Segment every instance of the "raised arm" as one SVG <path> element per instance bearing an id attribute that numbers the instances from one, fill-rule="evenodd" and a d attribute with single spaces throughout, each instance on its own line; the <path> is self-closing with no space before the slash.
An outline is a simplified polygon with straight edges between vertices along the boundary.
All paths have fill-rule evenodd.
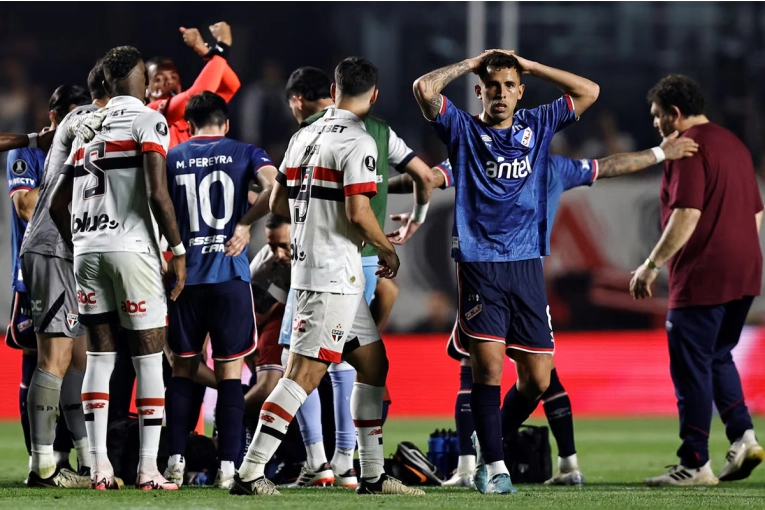
<path id="1" fill-rule="evenodd" d="M 679 138 L 676 132 L 663 140 L 658 150 L 655 148 L 637 152 L 616 154 L 597 160 L 598 168 L 598 179 L 615 177 L 636 172 L 654 165 L 664 160 L 676 160 L 693 156 L 698 150 L 698 145 L 692 139 L 685 137 Z M 660 157 L 663 153 L 664 158 Z"/>
<path id="2" fill-rule="evenodd" d="M 458 78 L 478 70 L 483 59 L 490 52 L 486 52 L 478 56 L 467 59 L 449 66 L 438 69 L 420 77 L 413 83 L 413 92 L 423 114 L 428 120 L 434 120 L 440 111 L 442 106 L 442 99 L 441 92 L 449 83 Z"/>

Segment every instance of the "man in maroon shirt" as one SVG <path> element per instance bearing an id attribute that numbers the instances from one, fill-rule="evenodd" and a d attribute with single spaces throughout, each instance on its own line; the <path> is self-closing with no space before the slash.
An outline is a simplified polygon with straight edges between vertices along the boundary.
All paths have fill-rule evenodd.
<path id="1" fill-rule="evenodd" d="M 699 150 L 693 157 L 666 163 L 661 188 L 661 216 L 664 233 L 648 258 L 633 274 L 629 289 L 635 299 L 650 297 L 652 284 L 664 264 L 668 264 L 670 296 L 666 326 L 669 341 L 671 373 L 678 400 L 682 444 L 678 451 L 681 462 L 662 475 L 644 480 L 648 485 L 714 485 L 718 483 L 709 461 L 708 442 L 714 402 L 724 423 L 731 446 L 719 478 L 724 481 L 744 479 L 765 457 L 765 451 L 757 444 L 750 415 L 746 406 L 739 376 L 731 354 L 738 341 L 754 296 L 759 295 L 762 278 L 762 257 L 758 237 L 763 207 L 749 151 L 736 136 L 724 128 L 709 121 L 704 114 L 704 97 L 697 83 L 685 76 L 670 75 L 659 82 L 648 94 L 655 126 L 664 137 L 676 131 L 698 142 Z"/>

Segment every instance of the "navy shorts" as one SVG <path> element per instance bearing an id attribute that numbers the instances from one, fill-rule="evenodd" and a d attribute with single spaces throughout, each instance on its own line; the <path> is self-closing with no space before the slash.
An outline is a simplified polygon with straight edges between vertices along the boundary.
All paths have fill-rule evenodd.
<path id="1" fill-rule="evenodd" d="M 28 293 L 24 292 L 15 292 L 12 299 L 11 308 L 11 317 L 6 330 L 6 346 L 16 349 L 37 349 L 36 337 L 33 325 L 31 304 Z"/>
<path id="2" fill-rule="evenodd" d="M 520 261 L 504 262 L 465 262 L 457 264 L 457 276 L 459 288 L 459 310 L 457 347 L 462 351 L 467 351 L 469 341 L 503 342 L 508 350 L 518 350 L 526 352 L 553 354 L 554 342 L 543 274 L 541 258 Z"/>
<path id="3" fill-rule="evenodd" d="M 191 285 L 186 286 L 176 302 L 168 300 L 169 345 L 174 354 L 181 357 L 190 357 L 201 353 L 206 338 L 209 332 L 214 360 L 223 361 L 238 359 L 249 354 L 257 348 L 257 332 L 255 326 L 253 299 L 250 284 L 239 279 L 219 283 Z"/>

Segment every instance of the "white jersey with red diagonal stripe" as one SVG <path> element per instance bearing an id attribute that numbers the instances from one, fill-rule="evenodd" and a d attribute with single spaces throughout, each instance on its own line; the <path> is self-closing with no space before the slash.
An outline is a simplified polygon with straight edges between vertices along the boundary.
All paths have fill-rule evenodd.
<path id="1" fill-rule="evenodd" d="M 149 206 L 143 164 L 143 152 L 157 152 L 165 156 L 169 142 L 168 128 L 164 116 L 146 107 L 139 99 L 129 96 L 118 96 L 111 99 L 106 106 L 109 112 L 100 131 L 92 141 L 84 145 L 77 139 L 67 161 L 64 172 L 74 177 L 72 204 L 72 229 L 75 254 L 95 252 L 158 252 L 158 230 Z"/>
<path id="2" fill-rule="evenodd" d="M 288 188 L 291 216 L 292 269 L 291 284 L 294 289 L 343 294 L 358 294 L 364 291 L 364 279 L 360 254 L 363 241 L 356 227 L 349 222 L 345 208 L 345 197 L 356 194 L 373 196 L 377 193 L 376 180 L 377 147 L 373 138 L 366 132 L 363 121 L 352 112 L 331 107 L 324 117 L 297 132 L 292 138 L 277 177 L 280 184 Z"/>

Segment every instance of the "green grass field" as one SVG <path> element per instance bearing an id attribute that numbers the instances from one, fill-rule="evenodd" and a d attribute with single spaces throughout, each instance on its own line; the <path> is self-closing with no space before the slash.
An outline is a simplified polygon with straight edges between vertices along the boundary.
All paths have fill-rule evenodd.
<path id="1" fill-rule="evenodd" d="M 250 498 L 229 496 L 226 492 L 207 488 L 185 488 L 178 492 L 160 493 L 144 493 L 133 490 L 103 493 L 84 490 L 37 490 L 24 488 L 21 482 L 26 476 L 27 460 L 19 426 L 15 423 L 0 423 L 0 508 L 73 508 L 105 510 L 120 508 L 173 508 L 196 510 L 208 508 L 247 509 L 291 508 L 300 509 L 329 508 L 336 510 L 367 508 L 482 508 L 584 509 L 597 508 L 658 508 L 665 509 L 688 508 L 765 508 L 765 467 L 759 467 L 748 480 L 707 488 L 651 489 L 641 486 L 643 478 L 661 473 L 665 466 L 675 462 L 674 453 L 678 445 L 676 421 L 668 419 L 632 419 L 628 420 L 577 420 L 576 431 L 580 464 L 588 483 L 584 488 L 545 487 L 538 485 L 520 485 L 518 494 L 513 496 L 483 496 L 472 490 L 426 488 L 428 494 L 425 498 L 402 497 L 358 497 L 349 490 L 331 489 L 287 490 L 281 498 Z M 428 432 L 451 425 L 446 421 L 412 420 L 392 420 L 385 426 L 386 454 L 391 454 L 398 442 L 404 440 L 415 441 L 425 452 Z M 713 467 L 716 472 L 722 467 L 727 445 L 721 425 L 715 422 L 711 445 Z M 760 430 L 765 429 L 765 419 L 757 419 L 754 425 Z"/>

